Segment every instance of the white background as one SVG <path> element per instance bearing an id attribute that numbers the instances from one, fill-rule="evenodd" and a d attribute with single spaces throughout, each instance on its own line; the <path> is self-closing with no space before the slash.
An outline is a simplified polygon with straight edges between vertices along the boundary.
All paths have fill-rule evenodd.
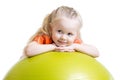
<path id="1" fill-rule="evenodd" d="M 83 19 L 83 23 L 82 34 L 83 41 L 86 43 L 91 44 L 97 47 L 100 53 L 100 57 L 96 59 L 99 61 L 108 69 L 115 79 L 116 80 L 120 80 L 120 56 L 119 58 L 120 50 L 120 35 L 119 37 L 120 31 L 119 32 L 120 22 L 120 4 L 119 0 L 43 0 L 41 3 L 41 0 L 0 0 L 0 80 L 2 80 L 5 75 L 8 71 L 19 59 L 22 54 L 23 49 L 26 44 L 28 40 L 37 30 L 41 25 L 43 18 L 54 9 L 55 9 L 59 6 L 64 5 L 70 6 L 74 8 L 78 11 L 79 11 Z"/>

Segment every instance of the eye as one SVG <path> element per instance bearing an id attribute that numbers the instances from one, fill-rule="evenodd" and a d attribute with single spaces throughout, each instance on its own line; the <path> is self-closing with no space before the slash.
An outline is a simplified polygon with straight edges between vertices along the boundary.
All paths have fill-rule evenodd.
<path id="1" fill-rule="evenodd" d="M 73 34 L 72 33 L 68 33 L 68 36 L 73 36 Z"/>
<path id="2" fill-rule="evenodd" d="M 57 30 L 58 33 L 62 34 L 62 30 Z"/>

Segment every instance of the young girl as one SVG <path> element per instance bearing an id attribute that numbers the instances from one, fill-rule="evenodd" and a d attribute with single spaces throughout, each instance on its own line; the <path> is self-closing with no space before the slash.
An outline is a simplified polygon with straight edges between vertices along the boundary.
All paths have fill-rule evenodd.
<path id="1" fill-rule="evenodd" d="M 86 44 L 84 44 L 80 36 L 80 30 L 82 26 L 82 21 L 80 16 L 77 11 L 76 12 L 73 8 L 65 6 L 60 6 L 62 7 L 59 7 L 55 10 L 54 10 L 44 19 L 42 27 L 34 34 L 25 48 L 25 55 L 29 57 L 34 56 L 40 54 L 44 52 L 53 51 L 70 52 L 77 51 L 82 52 L 93 57 L 98 57 L 99 55 L 98 50 L 93 46 Z"/>

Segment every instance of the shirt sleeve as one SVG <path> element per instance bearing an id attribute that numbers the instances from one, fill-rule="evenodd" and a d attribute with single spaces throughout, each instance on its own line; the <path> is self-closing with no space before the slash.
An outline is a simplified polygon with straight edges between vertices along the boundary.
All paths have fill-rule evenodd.
<path id="1" fill-rule="evenodd" d="M 40 44 L 51 44 L 52 42 L 52 41 L 49 36 L 45 35 L 38 35 L 32 40 L 38 42 Z"/>
<path id="2" fill-rule="evenodd" d="M 82 40 L 80 39 L 76 39 L 74 42 L 74 43 L 81 44 L 82 42 Z"/>

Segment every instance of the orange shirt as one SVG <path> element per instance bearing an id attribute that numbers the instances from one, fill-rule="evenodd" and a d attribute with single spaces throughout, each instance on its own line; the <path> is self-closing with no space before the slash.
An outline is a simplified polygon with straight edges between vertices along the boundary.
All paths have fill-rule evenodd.
<path id="1" fill-rule="evenodd" d="M 32 40 L 38 42 L 40 44 L 52 44 L 53 42 L 51 38 L 47 35 L 38 35 Z M 78 39 L 77 39 L 73 42 L 76 43 L 81 44 L 82 42 L 82 40 Z"/>

